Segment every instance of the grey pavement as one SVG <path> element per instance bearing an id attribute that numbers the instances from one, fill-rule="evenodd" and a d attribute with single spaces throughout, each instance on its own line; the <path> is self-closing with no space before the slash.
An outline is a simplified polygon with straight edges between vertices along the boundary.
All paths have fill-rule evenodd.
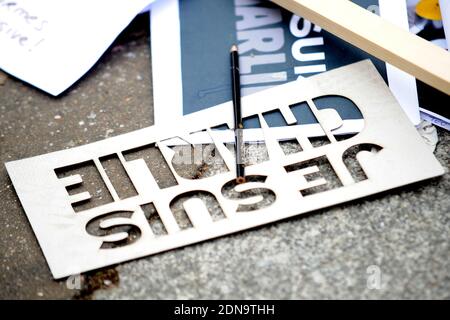
<path id="1" fill-rule="evenodd" d="M 204 298 L 217 299 L 264 298 L 282 299 L 351 298 L 378 299 L 418 298 L 433 299 L 450 299 L 450 175 L 405 187 L 368 198 L 217 239 L 110 267 L 83 275 L 83 290 L 70 290 L 64 281 L 53 280 L 38 244 L 5 170 L 2 164 L 0 173 L 0 298 L 63 299 Z M 87 75 L 60 97 L 54 98 L 0 72 L 0 163 L 97 141 L 148 126 L 153 123 L 151 69 L 148 34 L 145 19 L 115 43 Z M 450 133 L 439 130 L 440 141 L 437 147 L 436 156 L 447 171 L 450 167 L 449 149 Z M 380 274 L 381 285 L 373 287 L 373 276 Z"/>

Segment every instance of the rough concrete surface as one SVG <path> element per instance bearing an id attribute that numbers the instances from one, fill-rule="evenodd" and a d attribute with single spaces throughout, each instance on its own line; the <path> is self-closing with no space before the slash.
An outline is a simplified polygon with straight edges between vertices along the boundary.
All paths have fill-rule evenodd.
<path id="1" fill-rule="evenodd" d="M 68 289 L 65 280 L 57 281 L 53 280 L 38 244 L 8 177 L 4 166 L 0 166 L 0 298 L 45 298 L 68 299 L 72 298 L 121 299 L 146 298 L 257 298 L 291 299 L 304 298 L 389 298 L 424 298 L 429 299 L 450 298 L 450 223 L 450 175 L 388 192 L 365 199 L 266 226 L 96 271 L 83 275 L 83 290 Z M 149 126 L 153 123 L 151 69 L 147 19 L 141 18 L 120 37 L 87 75 L 60 97 L 54 98 L 25 84 L 18 80 L 0 73 L 0 163 L 84 144 Z M 436 155 L 444 167 L 449 168 L 449 133 L 439 129 L 439 140 Z M 373 276 L 381 274 L 381 289 L 371 289 Z"/>

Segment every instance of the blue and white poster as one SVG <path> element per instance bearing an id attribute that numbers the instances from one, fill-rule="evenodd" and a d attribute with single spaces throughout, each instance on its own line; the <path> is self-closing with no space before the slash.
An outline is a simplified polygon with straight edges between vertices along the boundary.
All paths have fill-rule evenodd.
<path id="1" fill-rule="evenodd" d="M 413 122 L 417 124 L 419 120 L 418 104 L 414 78 L 390 66 L 306 20 L 293 14 L 266 0 L 168 0 L 155 2 L 151 12 L 151 29 L 155 122 L 172 122 L 175 117 L 202 110 L 231 100 L 231 86 L 229 52 L 232 44 L 237 44 L 239 49 L 242 92 L 243 96 L 304 77 L 323 72 L 366 59 L 371 59 L 382 76 L 390 85 L 393 92 Z M 407 27 L 406 3 L 398 9 L 398 0 L 354 0 L 358 5 L 377 14 L 387 12 L 391 15 L 403 17 Z M 361 118 L 360 113 L 350 107 L 341 106 L 345 109 L 343 120 Z M 283 125 L 272 118 L 274 125 Z"/>

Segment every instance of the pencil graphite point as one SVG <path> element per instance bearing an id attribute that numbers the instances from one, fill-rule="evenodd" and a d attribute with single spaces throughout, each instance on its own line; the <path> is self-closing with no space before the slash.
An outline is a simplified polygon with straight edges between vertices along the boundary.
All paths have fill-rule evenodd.
<path id="1" fill-rule="evenodd" d="M 238 48 L 234 43 L 231 47 L 230 52 L 238 51 Z"/>
<path id="2" fill-rule="evenodd" d="M 237 177 L 236 179 L 236 183 L 238 184 L 242 184 L 247 182 L 246 181 L 245 177 Z"/>

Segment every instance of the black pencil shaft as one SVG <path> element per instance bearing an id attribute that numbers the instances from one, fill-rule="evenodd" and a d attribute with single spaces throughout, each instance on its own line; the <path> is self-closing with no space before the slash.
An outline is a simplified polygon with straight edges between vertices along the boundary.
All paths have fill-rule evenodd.
<path id="1" fill-rule="evenodd" d="M 239 60 L 238 51 L 231 51 L 231 73 L 232 79 L 232 95 L 234 111 L 235 119 L 235 129 L 243 129 L 242 125 L 241 102 L 240 81 Z"/>
<path id="2" fill-rule="evenodd" d="M 236 153 L 236 176 L 240 178 L 245 176 L 245 168 L 243 162 L 243 131 L 242 133 L 243 125 L 241 107 L 240 77 L 239 64 L 239 59 L 238 52 L 234 50 L 230 52 L 231 64 L 232 88 L 232 96 L 234 111 L 234 121 Z"/>
<path id="3" fill-rule="evenodd" d="M 246 176 L 245 175 L 245 167 L 243 161 L 243 154 L 242 133 L 242 129 L 238 129 L 235 135 L 236 149 L 236 175 L 238 178 Z"/>

